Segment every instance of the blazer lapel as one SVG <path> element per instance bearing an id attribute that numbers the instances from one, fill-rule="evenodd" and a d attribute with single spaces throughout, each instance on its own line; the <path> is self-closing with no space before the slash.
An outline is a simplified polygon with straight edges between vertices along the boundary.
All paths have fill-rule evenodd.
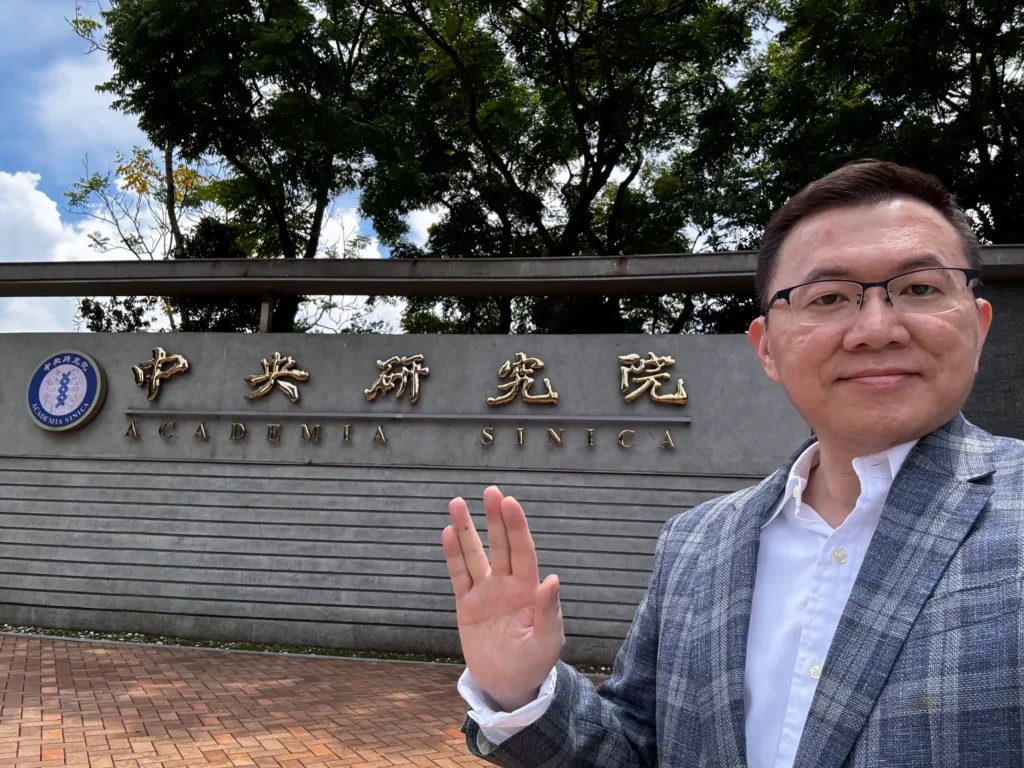
<path id="1" fill-rule="evenodd" d="M 758 554 L 760 528 L 777 505 L 784 490 L 791 467 L 799 455 L 815 440 L 811 439 L 795 452 L 787 464 L 749 492 L 749 497 L 739 498 L 723 518 L 716 543 L 710 542 L 699 561 L 694 596 L 694 616 L 698 617 L 693 635 L 694 681 L 700 702 L 702 730 L 710 747 L 708 765 L 736 767 L 746 765 L 744 683 L 746 648 Z"/>
<path id="2" fill-rule="evenodd" d="M 917 616 L 992 493 L 991 485 L 983 481 L 992 474 L 990 438 L 958 416 L 944 427 L 922 439 L 908 457 L 891 488 L 880 519 L 828 653 L 793 765 L 797 768 L 835 768 L 842 765 L 862 731 Z"/>

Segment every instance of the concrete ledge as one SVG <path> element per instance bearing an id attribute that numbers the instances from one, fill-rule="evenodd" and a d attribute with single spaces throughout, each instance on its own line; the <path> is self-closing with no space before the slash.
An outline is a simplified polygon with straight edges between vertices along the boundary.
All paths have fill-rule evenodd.
<path id="1" fill-rule="evenodd" d="M 636 293 L 698 291 L 752 291 L 755 254 L 748 252 L 710 254 L 656 255 L 621 257 L 577 257 L 506 259 L 284 260 L 233 260 L 144 262 L 110 261 L 55 263 L 0 263 L 0 296 L 225 295 L 299 294 L 409 296 L 515 296 L 593 293 Z"/>
<path id="2" fill-rule="evenodd" d="M 649 255 L 606 257 L 563 257 L 520 259 L 396 259 L 294 260 L 126 261 L 30 262 L 0 264 L 0 297 L 161 295 L 166 296 L 237 295 L 305 295 L 458 296 L 665 293 L 706 291 L 752 292 L 756 256 L 755 252 L 724 252 L 720 253 Z M 1024 280 L 1024 245 L 985 246 L 983 277 L 986 281 Z"/>

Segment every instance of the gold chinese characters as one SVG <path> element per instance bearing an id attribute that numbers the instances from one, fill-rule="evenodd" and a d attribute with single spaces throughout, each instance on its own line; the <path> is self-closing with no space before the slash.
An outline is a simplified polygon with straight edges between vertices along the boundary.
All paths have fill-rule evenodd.
<path id="1" fill-rule="evenodd" d="M 148 383 L 147 400 L 152 401 L 156 400 L 159 395 L 163 381 L 173 376 L 187 372 L 189 368 L 189 363 L 183 356 L 179 355 L 168 356 L 165 350 L 161 347 L 155 347 L 152 351 L 153 356 L 150 360 L 140 363 L 132 368 L 136 384 L 140 387 L 145 387 Z"/>
<path id="2" fill-rule="evenodd" d="M 527 357 L 523 352 L 517 352 L 515 356 L 515 363 L 507 359 L 498 372 L 499 378 L 511 378 L 507 383 L 499 385 L 498 389 L 506 393 L 497 397 L 488 397 L 486 401 L 488 405 L 502 405 L 513 401 L 520 393 L 524 402 L 554 404 L 558 402 L 559 394 L 553 391 L 549 378 L 542 378 L 547 392 L 537 395 L 531 394 L 530 389 L 535 380 L 532 374 L 544 367 L 544 363 L 537 358 Z"/>
<path id="3" fill-rule="evenodd" d="M 675 391 L 662 392 L 663 384 L 671 386 L 672 374 L 669 370 L 676 362 L 675 357 L 649 352 L 647 358 L 635 353 L 617 356 L 620 372 L 619 388 L 628 404 L 648 397 L 656 403 L 684 406 L 689 402 L 683 379 L 676 379 Z M 506 405 L 519 398 L 527 404 L 558 404 L 560 397 L 547 376 L 541 379 L 543 386 L 539 392 L 534 390 L 538 374 L 546 365 L 542 360 L 516 351 L 514 358 L 504 361 L 496 375 L 505 382 L 496 385 L 501 394 L 485 398 L 488 406 Z M 375 362 L 380 373 L 370 386 L 362 391 L 366 399 L 372 402 L 392 394 L 397 399 L 408 393 L 410 405 L 419 403 L 423 377 L 429 376 L 430 372 L 421 353 L 407 356 L 392 356 Z M 274 389 L 280 389 L 292 403 L 299 403 L 300 393 L 296 383 L 309 381 L 310 373 L 298 368 L 295 358 L 275 351 L 270 359 L 261 360 L 263 373 L 245 376 L 244 380 L 253 390 L 244 396 L 251 400 L 268 396 Z M 158 399 L 164 380 L 190 370 L 190 363 L 182 355 L 168 355 L 162 347 L 154 347 L 152 358 L 132 368 L 136 384 L 147 389 L 147 397 L 151 401 Z M 588 373 L 584 388 L 590 392 L 596 385 L 593 373 Z"/>
<path id="4" fill-rule="evenodd" d="M 296 360 L 292 357 L 283 357 L 280 353 L 275 351 L 272 359 L 269 363 L 265 358 L 261 361 L 264 370 L 263 374 L 250 375 L 245 377 L 245 382 L 256 389 L 245 397 L 249 399 L 254 399 L 266 396 L 277 386 L 285 393 L 292 403 L 297 403 L 299 399 L 299 391 L 296 385 L 281 379 L 290 378 L 301 382 L 308 381 L 309 373 L 295 368 Z"/>
<path id="5" fill-rule="evenodd" d="M 410 394 L 409 399 L 411 405 L 418 402 L 420 386 L 420 376 L 428 376 L 429 368 L 420 365 L 424 360 L 424 355 L 414 355 L 410 357 L 402 357 L 394 356 L 384 361 L 377 360 L 375 365 L 383 371 L 369 389 L 363 390 L 367 400 L 372 401 L 376 399 L 378 395 L 386 395 L 397 386 L 396 399 L 400 398 L 408 386 Z M 402 365 L 401 369 L 397 373 L 391 370 L 396 365 Z"/>
<path id="6" fill-rule="evenodd" d="M 660 394 L 659 390 L 663 382 L 671 378 L 671 374 L 663 370 L 675 364 L 674 358 L 670 356 L 657 356 L 651 351 L 647 359 L 643 359 L 637 353 L 621 356 L 617 359 L 621 365 L 621 378 L 620 389 L 625 395 L 626 402 L 632 402 L 649 392 L 651 399 L 656 402 L 684 406 L 688 398 L 682 378 L 677 381 L 677 391 L 673 394 Z M 630 386 L 637 386 L 631 393 Z"/>

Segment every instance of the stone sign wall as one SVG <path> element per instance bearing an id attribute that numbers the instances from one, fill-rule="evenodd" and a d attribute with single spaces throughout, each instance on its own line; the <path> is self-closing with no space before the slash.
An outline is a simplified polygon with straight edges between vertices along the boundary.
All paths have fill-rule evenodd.
<path id="1" fill-rule="evenodd" d="M 556 571 L 562 580 L 569 661 L 609 662 L 620 645 L 647 583 L 655 540 L 664 520 L 705 500 L 753 484 L 780 464 L 810 432 L 778 388 L 768 382 L 743 337 L 580 337 L 26 334 L 1 336 L 5 364 L 0 371 L 0 411 L 5 426 L 0 458 L 0 622 L 64 627 L 144 631 L 195 637 L 458 654 L 454 606 L 439 541 L 451 496 L 463 495 L 480 514 L 479 496 L 492 482 L 524 502 L 536 540 L 542 576 Z"/>

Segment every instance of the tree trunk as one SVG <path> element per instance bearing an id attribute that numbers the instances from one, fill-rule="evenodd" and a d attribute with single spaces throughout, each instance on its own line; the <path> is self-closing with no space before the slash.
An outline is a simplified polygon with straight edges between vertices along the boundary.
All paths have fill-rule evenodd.
<path id="1" fill-rule="evenodd" d="M 682 309 L 676 318 L 669 330 L 669 334 L 679 334 L 684 330 L 692 319 L 694 314 L 695 306 L 693 298 L 691 294 L 684 295 L 684 304 Z"/>
<path id="2" fill-rule="evenodd" d="M 498 332 L 505 335 L 511 334 L 512 318 L 512 297 L 508 296 L 495 297 L 499 307 L 500 317 Z"/>
<path id="3" fill-rule="evenodd" d="M 292 333 L 295 329 L 295 323 L 300 303 L 299 297 L 291 295 L 286 296 L 280 296 L 276 301 L 274 309 L 271 317 L 271 332 L 278 333 Z"/>
<path id="4" fill-rule="evenodd" d="M 173 147 L 167 147 L 164 151 L 165 184 L 166 200 L 165 204 L 172 235 L 172 258 L 182 258 L 184 251 L 184 240 L 176 213 L 176 192 L 173 171 Z"/>

